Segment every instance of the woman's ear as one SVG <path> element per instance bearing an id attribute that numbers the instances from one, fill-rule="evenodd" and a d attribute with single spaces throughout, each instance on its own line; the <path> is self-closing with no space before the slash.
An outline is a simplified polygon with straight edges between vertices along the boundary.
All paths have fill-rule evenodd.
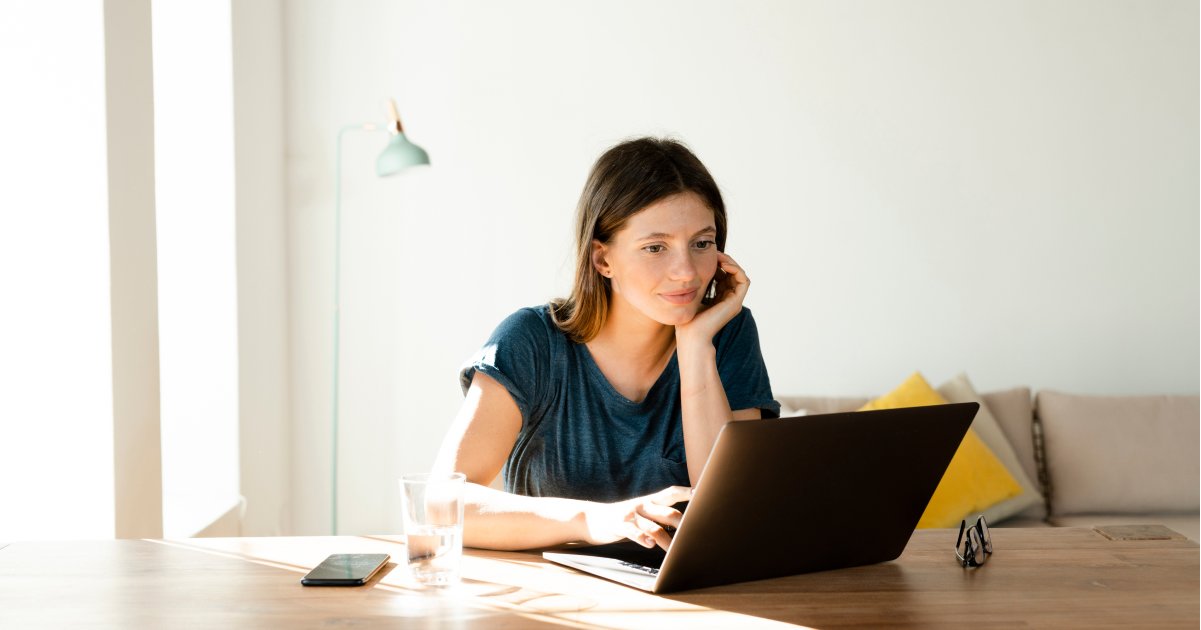
<path id="1" fill-rule="evenodd" d="M 591 260 L 594 267 L 600 275 L 607 278 L 611 276 L 611 270 L 606 258 L 607 249 L 604 243 L 594 239 L 592 243 Z"/>

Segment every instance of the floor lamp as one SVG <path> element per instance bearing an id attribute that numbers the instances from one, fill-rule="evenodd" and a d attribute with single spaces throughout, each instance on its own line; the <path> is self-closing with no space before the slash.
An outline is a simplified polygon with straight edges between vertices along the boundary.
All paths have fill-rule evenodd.
<path id="1" fill-rule="evenodd" d="M 334 215 L 335 220 L 333 332 L 331 431 L 332 435 L 331 480 L 331 528 L 333 535 L 338 535 L 338 468 L 340 341 L 340 296 L 341 224 L 342 142 L 345 134 L 354 131 L 374 132 L 387 130 L 391 137 L 388 143 L 376 160 L 376 174 L 380 177 L 395 175 L 413 166 L 430 164 L 426 150 L 408 141 L 404 133 L 394 100 L 388 100 L 389 122 L 383 126 L 373 123 L 363 123 L 345 126 L 338 132 L 336 148 L 335 197 Z"/>

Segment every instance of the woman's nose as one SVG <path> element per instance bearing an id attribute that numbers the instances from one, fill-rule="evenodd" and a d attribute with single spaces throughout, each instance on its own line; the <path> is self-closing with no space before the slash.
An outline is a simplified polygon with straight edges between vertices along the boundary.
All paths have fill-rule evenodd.
<path id="1" fill-rule="evenodd" d="M 677 280 L 690 281 L 698 275 L 698 270 L 696 262 L 691 255 L 685 254 L 683 255 L 678 255 L 674 257 L 670 269 L 671 278 Z"/>

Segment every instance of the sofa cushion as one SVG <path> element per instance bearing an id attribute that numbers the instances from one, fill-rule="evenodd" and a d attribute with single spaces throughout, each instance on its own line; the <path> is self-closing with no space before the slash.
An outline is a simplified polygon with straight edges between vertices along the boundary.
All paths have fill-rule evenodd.
<path id="1" fill-rule="evenodd" d="M 778 396 L 777 400 L 781 405 L 781 417 L 787 417 L 785 410 L 795 412 L 791 415 L 808 415 L 834 413 L 856 411 L 869 401 L 867 397 L 829 397 L 807 396 Z"/>
<path id="2" fill-rule="evenodd" d="M 939 387 L 938 391 L 949 403 L 978 402 L 981 406 L 972 424 L 972 428 L 1021 487 L 1022 493 L 987 508 L 983 513 L 989 523 L 998 524 L 1011 517 L 1021 515 L 1040 518 L 1046 514 L 1043 499 L 1036 482 L 1028 476 L 1010 443 L 986 403 L 977 393 L 966 374 L 961 373 Z"/>
<path id="3" fill-rule="evenodd" d="M 981 397 L 987 405 L 1017 456 L 1028 478 L 1037 482 L 1038 474 L 1033 437 L 1033 408 L 1030 390 L 1024 386 L 1002 391 L 981 393 Z"/>
<path id="4" fill-rule="evenodd" d="M 957 526 L 962 519 L 975 514 L 1022 492 L 1022 488 L 975 432 L 970 427 L 953 457 L 919 521 L 917 528 L 944 528 Z M 888 394 L 866 404 L 862 410 L 901 408 L 943 404 L 947 403 L 925 380 L 919 373 L 915 373 L 900 386 Z"/>
<path id="5" fill-rule="evenodd" d="M 1089 396 L 1043 391 L 1037 395 L 1036 408 L 1042 425 L 1052 512 L 1055 516 L 1095 513 L 1198 513 L 1200 487 L 1198 476 L 1199 444 L 1201 437 L 1201 415 L 1198 396 Z"/>

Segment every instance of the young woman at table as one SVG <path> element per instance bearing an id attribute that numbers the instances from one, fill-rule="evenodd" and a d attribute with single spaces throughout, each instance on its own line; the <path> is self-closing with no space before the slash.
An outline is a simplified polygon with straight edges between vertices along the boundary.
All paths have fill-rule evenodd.
<path id="1" fill-rule="evenodd" d="M 727 214 L 718 187 L 704 165 L 682 143 L 644 137 L 609 148 L 594 165 L 578 204 L 576 275 L 571 296 L 541 306 L 521 309 L 504 320 L 460 372 L 466 399 L 442 446 L 434 470 L 463 472 L 468 480 L 464 540 L 469 547 L 525 549 L 578 541 L 600 544 L 628 538 L 647 547 L 668 547 L 671 537 L 664 528 L 677 526 L 682 515 L 671 506 L 689 498 L 721 428 L 727 421 L 778 417 L 753 318 L 743 304 L 750 282 L 744 271 L 724 250 Z M 504 492 L 489 487 L 498 474 L 504 474 Z"/>

